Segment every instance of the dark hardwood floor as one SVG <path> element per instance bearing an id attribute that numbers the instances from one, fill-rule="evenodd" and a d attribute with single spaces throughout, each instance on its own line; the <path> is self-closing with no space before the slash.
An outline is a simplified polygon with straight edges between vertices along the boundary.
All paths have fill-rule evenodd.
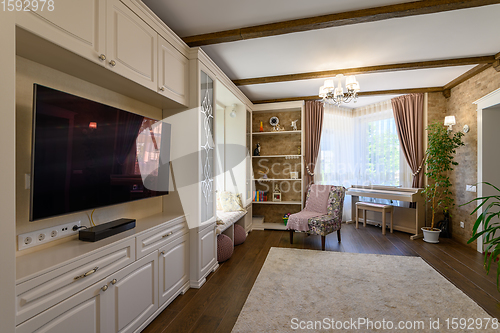
<path id="1" fill-rule="evenodd" d="M 307 236 L 301 233 L 294 233 L 294 244 L 290 244 L 288 231 L 265 231 L 252 231 L 244 243 L 236 247 L 232 257 L 207 277 L 207 282 L 199 289 L 189 289 L 185 294 L 176 298 L 143 332 L 147 333 L 200 332 L 231 332 L 233 327 L 271 247 L 288 247 L 321 250 L 321 238 L 317 236 Z M 495 269 L 487 276 L 483 266 L 483 256 L 474 250 L 450 239 L 441 239 L 439 244 L 426 244 L 422 239 L 411 241 L 408 234 L 397 232 L 383 236 L 379 227 L 373 226 L 355 228 L 353 224 L 343 224 L 342 229 L 342 242 L 338 244 L 336 232 L 326 236 L 326 250 L 330 251 L 412 256 L 419 256 L 476 302 L 492 316 L 500 319 L 500 292 L 497 291 Z"/>

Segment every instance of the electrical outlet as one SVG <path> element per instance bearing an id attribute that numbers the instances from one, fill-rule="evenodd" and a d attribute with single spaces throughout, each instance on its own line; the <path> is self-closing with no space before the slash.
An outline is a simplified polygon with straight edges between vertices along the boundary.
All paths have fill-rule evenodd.
<path id="1" fill-rule="evenodd" d="M 462 220 L 460 223 L 460 227 L 463 228 L 465 228 L 464 222 Z"/>
<path id="2" fill-rule="evenodd" d="M 466 185 L 466 191 L 472 192 L 476 192 L 476 186 L 474 185 Z"/>
<path id="3" fill-rule="evenodd" d="M 22 250 L 38 245 L 44 244 L 61 238 L 70 236 L 76 234 L 78 234 L 78 230 L 74 231 L 73 228 L 74 226 L 78 227 L 81 225 L 81 221 L 77 221 L 61 225 L 52 227 L 40 230 L 18 235 L 18 250 Z"/>

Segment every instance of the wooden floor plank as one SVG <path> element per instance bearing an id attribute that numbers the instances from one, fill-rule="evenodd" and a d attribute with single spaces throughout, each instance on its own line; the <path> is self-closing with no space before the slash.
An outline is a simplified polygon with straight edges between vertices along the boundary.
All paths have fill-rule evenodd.
<path id="1" fill-rule="evenodd" d="M 294 233 L 294 244 L 289 244 L 289 231 L 267 231 L 252 231 L 242 245 L 235 247 L 233 256 L 219 267 L 215 273 L 210 274 L 205 284 L 199 289 L 190 289 L 183 295 L 178 297 L 143 331 L 149 333 L 186 332 L 214 332 L 223 333 L 231 331 L 265 261 L 271 247 L 301 248 L 321 250 L 321 238 L 317 236 L 307 236 L 302 233 Z M 355 224 L 343 224 L 341 230 L 342 242 L 338 244 L 336 232 L 326 236 L 326 250 L 333 251 L 359 253 L 375 253 L 396 255 L 419 256 L 476 302 L 491 315 L 500 319 L 500 310 L 499 306 L 500 294 L 496 290 L 494 273 L 487 276 L 483 267 L 482 255 L 470 248 L 451 239 L 441 239 L 439 244 L 427 244 L 420 239 L 411 241 L 408 234 L 395 231 L 392 235 L 388 231 L 384 237 L 379 227 L 369 225 L 365 228 L 355 229 Z"/>

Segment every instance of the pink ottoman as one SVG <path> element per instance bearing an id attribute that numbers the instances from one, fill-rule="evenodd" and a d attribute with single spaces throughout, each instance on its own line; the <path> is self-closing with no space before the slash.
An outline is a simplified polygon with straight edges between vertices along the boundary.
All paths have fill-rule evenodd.
<path id="1" fill-rule="evenodd" d="M 243 227 L 239 225 L 235 224 L 234 227 L 234 245 L 239 245 L 243 243 L 246 239 L 246 233 Z"/>
<path id="2" fill-rule="evenodd" d="M 219 263 L 223 262 L 227 260 L 232 256 L 233 252 L 233 242 L 227 235 L 221 234 L 217 236 L 217 258 Z"/>

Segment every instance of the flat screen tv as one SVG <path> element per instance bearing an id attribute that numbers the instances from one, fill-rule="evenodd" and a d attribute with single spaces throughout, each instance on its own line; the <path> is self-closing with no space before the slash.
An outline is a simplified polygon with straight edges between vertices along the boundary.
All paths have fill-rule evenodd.
<path id="1" fill-rule="evenodd" d="M 33 110 L 30 221 L 32 221 L 147 198 L 168 194 L 170 138 L 170 125 L 163 122 L 122 110 L 90 100 L 40 85 L 34 84 Z"/>

